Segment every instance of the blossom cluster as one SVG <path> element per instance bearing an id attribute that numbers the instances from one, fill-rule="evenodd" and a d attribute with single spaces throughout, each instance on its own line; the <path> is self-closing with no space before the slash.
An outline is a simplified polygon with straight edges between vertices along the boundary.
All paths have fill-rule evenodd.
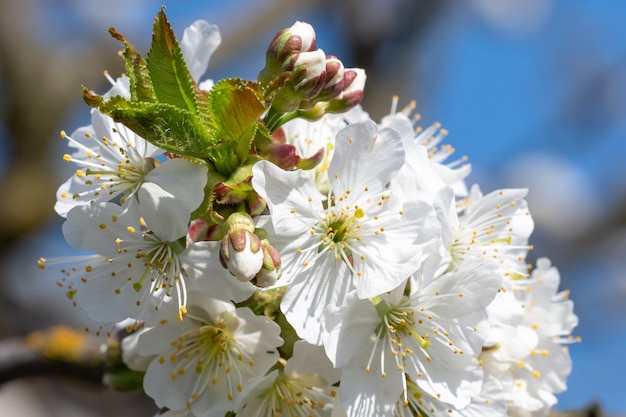
<path id="1" fill-rule="evenodd" d="M 442 143 L 448 133 L 438 124 L 419 128 L 412 104 L 400 110 L 395 96 L 389 114 L 375 123 L 361 106 L 366 72 L 345 68 L 340 60 L 317 49 L 313 27 L 300 21 L 278 33 L 270 43 L 258 81 L 199 81 L 221 39 L 217 27 L 200 20 L 187 28 L 178 44 L 162 11 L 155 20 L 155 35 L 147 63 L 124 37 L 111 29 L 112 35 L 124 43 L 128 76 L 110 80 L 112 87 L 103 97 L 85 90 L 85 99 L 91 106 L 91 124 L 63 136 L 73 150 L 62 158 L 78 168 L 58 190 L 55 209 L 62 218 L 64 239 L 74 248 L 90 252 L 64 269 L 60 285 L 93 322 L 125 324 L 129 334 L 122 342 L 123 359 L 130 369 L 144 373 L 143 388 L 166 416 L 494 416 L 546 416 L 572 368 L 566 346 L 578 321 L 566 292 L 558 292 L 559 272 L 543 257 L 532 270 L 526 260 L 533 223 L 522 189 L 503 189 L 483 194 L 477 185 L 465 186 L 471 168 L 465 159 L 449 160 L 455 149 Z M 171 80 L 181 88 L 167 91 Z"/>

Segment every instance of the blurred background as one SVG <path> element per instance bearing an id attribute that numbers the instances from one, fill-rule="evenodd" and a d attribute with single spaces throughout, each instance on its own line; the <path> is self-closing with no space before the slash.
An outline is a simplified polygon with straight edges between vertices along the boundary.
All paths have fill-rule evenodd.
<path id="1" fill-rule="evenodd" d="M 106 33 L 112 25 L 144 53 L 149 49 L 153 17 L 163 2 L 177 35 L 198 18 L 219 25 L 224 42 L 212 58 L 207 78 L 241 77 L 254 79 L 264 64 L 264 50 L 276 31 L 301 19 L 316 28 L 318 48 L 339 57 L 347 67 L 364 67 L 369 75 L 363 105 L 375 120 L 388 113 L 392 95 L 399 94 L 401 106 L 415 99 L 424 125 L 437 121 L 450 131 L 448 142 L 456 147 L 458 156 L 467 155 L 474 169 L 467 183 L 479 183 L 485 193 L 501 187 L 529 187 L 528 201 L 536 224 L 530 261 L 548 256 L 561 272 L 563 289 L 569 289 L 581 322 L 575 332 L 583 342 L 569 346 L 574 365 L 567 391 L 559 396 L 558 410 L 580 409 L 596 403 L 610 415 L 626 415 L 625 377 L 626 371 L 626 100 L 626 2 L 617 0 L 467 0 L 463 2 L 448 0 L 266 0 L 196 1 L 108 0 L 0 0 L 0 338 L 5 340 L 60 323 L 83 328 L 87 319 L 70 305 L 50 268 L 40 272 L 36 259 L 73 255 L 61 236 L 61 221 L 53 212 L 55 190 L 74 170 L 60 158 L 67 150 L 58 133 L 89 124 L 89 110 L 80 97 L 81 84 L 102 93 L 109 88 L 103 70 L 117 77 L 123 70 L 118 43 Z M 138 394 L 122 394 L 71 382 L 37 378 L 19 380 L 0 386 L 0 413 L 4 416 L 150 416 L 156 411 L 152 401 Z"/>

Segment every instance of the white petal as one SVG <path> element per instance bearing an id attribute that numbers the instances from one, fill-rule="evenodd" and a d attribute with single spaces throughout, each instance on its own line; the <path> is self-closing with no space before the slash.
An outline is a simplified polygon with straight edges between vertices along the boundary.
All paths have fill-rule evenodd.
<path id="1" fill-rule="evenodd" d="M 185 60 L 188 68 L 193 78 L 198 82 L 206 71 L 211 56 L 221 42 L 221 35 L 217 26 L 209 23 L 203 20 L 198 20 L 185 29 L 180 45 Z"/>
<path id="2" fill-rule="evenodd" d="M 322 256 L 329 258 L 329 262 L 317 267 L 301 272 L 296 281 L 290 284 L 281 302 L 281 309 L 292 326 L 300 337 L 312 344 L 321 345 L 324 332 L 323 312 L 327 306 L 337 306 L 341 304 L 352 287 L 348 269 L 343 262 L 337 262 L 333 254 L 327 253 Z"/>
<path id="3" fill-rule="evenodd" d="M 496 266 L 489 262 L 470 262 L 431 281 L 420 290 L 420 294 L 440 294 L 423 303 L 427 309 L 447 318 L 461 317 L 467 314 L 475 312 L 484 312 L 486 308 L 494 299 L 500 287 L 502 280 Z M 451 296 L 446 302 L 438 301 L 437 297 L 445 296 Z"/>
<path id="4" fill-rule="evenodd" d="M 404 281 L 419 268 L 423 259 L 422 250 L 434 240 L 438 238 L 440 229 L 434 213 L 430 206 L 422 202 L 412 202 L 401 208 L 392 204 L 385 211 L 376 222 L 376 228 L 385 229 L 383 233 L 364 235 L 354 251 L 365 258 L 354 255 L 354 269 L 362 272 L 362 276 L 355 278 L 355 285 L 359 298 L 369 298 L 394 289 Z M 405 212 L 401 216 L 400 211 Z"/>
<path id="5" fill-rule="evenodd" d="M 137 219 L 133 214 L 137 213 L 130 207 L 124 214 L 121 207 L 112 203 L 102 203 L 89 206 L 79 206 L 74 208 L 68 213 L 67 218 L 62 228 L 65 239 L 74 248 L 81 250 L 92 251 L 104 256 L 117 256 L 117 250 L 116 239 L 130 240 L 141 239 L 129 232 L 127 228 L 131 227 L 139 232 L 140 226 Z"/>
<path id="6" fill-rule="evenodd" d="M 78 177 L 77 175 L 72 175 L 69 179 L 64 182 L 58 189 L 56 194 L 57 200 L 54 207 L 55 211 L 62 217 L 67 217 L 67 213 L 73 208 L 80 205 L 87 205 L 93 202 L 104 200 L 101 198 L 97 198 L 94 194 L 94 186 L 92 185 L 85 184 L 85 178 Z M 120 194 L 121 190 L 117 189 L 116 191 L 103 197 L 106 197 L 106 202 L 114 199 Z"/>
<path id="7" fill-rule="evenodd" d="M 302 340 L 298 340 L 294 345 L 292 357 L 287 362 L 285 369 L 285 373 L 292 378 L 297 378 L 302 376 L 306 376 L 310 379 L 316 377 L 323 379 L 323 383 L 315 385 L 331 385 L 339 381 L 341 373 L 340 369 L 335 369 L 326 355 L 324 350 L 321 346 L 317 346 L 310 344 Z"/>
<path id="8" fill-rule="evenodd" d="M 136 304 L 140 302 L 144 305 L 152 301 L 149 286 L 144 286 L 140 292 L 134 289 L 133 284 L 144 271 L 143 263 L 135 262 L 129 269 L 128 259 L 105 258 L 98 264 L 93 264 L 93 271 L 83 275 L 83 279 L 76 281 L 77 299 L 78 304 L 86 313 L 90 319 L 100 323 L 115 323 L 130 317 L 136 319 L 149 319 L 141 314 L 143 310 L 153 311 L 149 305 L 146 309 Z M 109 263 L 109 259 L 114 261 Z"/>
<path id="9" fill-rule="evenodd" d="M 339 307 L 329 307 L 325 314 L 325 324 L 327 332 L 324 339 L 324 347 L 332 363 L 337 367 L 344 367 L 350 362 L 360 347 L 370 345 L 370 337 L 380 323 L 380 319 L 373 306 L 369 300 L 359 300 L 354 291 L 347 295 L 344 303 Z"/>
<path id="10" fill-rule="evenodd" d="M 139 210 L 147 225 L 155 234 L 161 240 L 165 242 L 173 242 L 186 235 L 190 216 L 190 212 L 183 202 L 179 200 L 172 194 L 153 183 L 145 183 L 140 189 L 138 193 L 139 205 Z"/>
<path id="11" fill-rule="evenodd" d="M 308 231 L 313 224 L 317 223 L 318 213 L 322 212 L 322 203 L 318 192 L 310 180 L 300 171 L 285 171 L 267 161 L 260 161 L 254 165 L 252 184 L 256 192 L 260 194 L 269 204 L 272 215 L 272 220 L 275 230 L 278 234 L 295 235 L 297 236 Z"/>
<path id="12" fill-rule="evenodd" d="M 395 363 L 388 363 L 386 367 L 388 371 L 385 377 L 381 376 L 380 360 L 376 360 L 369 373 L 364 370 L 365 362 L 360 366 L 351 366 L 343 369 L 340 387 L 340 399 L 349 417 L 376 416 L 392 416 L 394 407 L 403 390 L 401 373 L 396 370 Z"/>
<path id="13" fill-rule="evenodd" d="M 329 168 L 329 177 L 335 194 L 340 195 L 351 189 L 350 198 L 354 200 L 359 198 L 366 186 L 374 193 L 382 192 L 387 184 L 400 169 L 404 162 L 405 154 L 401 139 L 398 133 L 391 129 L 385 129 L 378 131 L 375 122 L 368 122 L 351 124 L 338 133 L 335 143 L 336 147 L 334 156 Z"/>
<path id="14" fill-rule="evenodd" d="M 173 195 L 179 201 L 183 204 L 190 213 L 196 209 L 204 199 L 204 188 L 206 184 L 208 168 L 205 166 L 190 162 L 181 158 L 175 158 L 160 165 L 148 173 L 145 178 L 146 183 L 151 182 L 156 184 Z"/>

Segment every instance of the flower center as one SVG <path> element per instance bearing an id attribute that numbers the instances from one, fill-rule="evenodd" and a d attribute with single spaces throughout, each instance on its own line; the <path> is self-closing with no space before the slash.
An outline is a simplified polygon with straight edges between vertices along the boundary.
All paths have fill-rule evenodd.
<path id="1" fill-rule="evenodd" d="M 398 371 L 404 372 L 404 365 L 407 355 L 411 356 L 415 354 L 415 349 L 424 351 L 431 343 L 427 340 L 428 336 L 423 336 L 417 331 L 416 326 L 420 320 L 415 319 L 415 310 L 411 308 L 410 301 L 407 297 L 403 297 L 397 306 L 392 306 L 385 300 L 382 297 L 378 296 L 370 299 L 376 310 L 381 320 L 374 332 L 377 338 L 370 354 L 366 368 L 366 372 L 370 372 L 376 353 L 380 346 L 381 372 L 381 376 L 386 377 L 387 373 L 384 367 L 385 360 L 384 357 L 388 354 L 392 354 Z M 403 372 L 402 376 L 404 383 L 406 378 Z M 429 361 L 430 356 L 426 355 Z"/>
<path id="2" fill-rule="evenodd" d="M 72 161 L 83 168 L 76 170 L 76 176 L 84 180 L 85 184 L 92 187 L 88 190 L 72 195 L 72 199 L 91 195 L 96 198 L 107 194 L 112 198 L 121 193 L 127 198 L 135 193 L 144 181 L 145 175 L 157 166 L 158 162 L 152 158 L 144 158 L 129 140 L 117 129 L 113 129 L 113 134 L 119 136 L 120 143 L 116 140 L 112 140 L 105 136 L 99 139 L 86 132 L 86 137 L 98 141 L 98 152 L 62 132 L 62 137 L 66 138 L 85 153 L 82 158 L 74 158 L 68 154 L 63 156 L 64 161 L 68 162 Z"/>
<path id="3" fill-rule="evenodd" d="M 401 338 L 406 337 L 412 338 L 419 344 L 422 349 L 426 349 L 430 344 L 415 328 L 416 322 L 414 309 L 410 307 L 410 302 L 407 297 L 403 297 L 399 304 L 392 308 L 387 302 L 380 297 L 375 297 L 372 300 L 382 321 L 376 332 L 382 337 L 385 331 L 393 335 L 392 343 L 402 349 L 405 347 L 400 341 Z M 410 348 L 408 353 L 411 353 Z"/>
<path id="4" fill-rule="evenodd" d="M 142 290 L 145 282 L 149 280 L 150 289 L 155 295 L 159 293 L 168 298 L 173 296 L 173 291 L 177 299 L 179 312 L 178 319 L 181 320 L 186 313 L 187 295 L 185 280 L 186 273 L 178 256 L 182 249 L 177 242 L 163 242 L 151 233 L 145 233 L 144 238 L 148 244 L 146 248 L 139 248 L 135 256 L 142 261 L 145 267 L 144 271 L 133 284 L 133 288 L 138 292 Z"/>
<path id="5" fill-rule="evenodd" d="M 167 354 L 159 358 L 159 363 L 165 364 L 168 360 L 176 364 L 172 370 L 170 377 L 172 381 L 192 371 L 196 376 L 187 405 L 187 408 L 191 407 L 191 403 L 199 398 L 201 394 L 212 386 L 224 384 L 228 385 L 227 396 L 229 400 L 233 401 L 235 393 L 242 391 L 242 375 L 239 369 L 239 364 L 246 360 L 249 366 L 254 366 L 254 361 L 239 349 L 228 323 L 224 320 L 220 320 L 214 323 L 209 323 L 190 314 L 189 318 L 196 320 L 201 320 L 202 326 L 183 334 L 171 342 L 172 350 Z"/>
<path id="6" fill-rule="evenodd" d="M 318 252 L 322 253 L 332 249 L 338 259 L 344 259 L 349 265 L 353 264 L 350 260 L 352 253 L 351 241 L 356 240 L 360 240 L 359 232 L 361 228 L 360 219 L 364 217 L 364 210 L 356 206 L 352 209 L 348 206 L 340 209 L 335 206 L 329 208 L 321 223 L 314 228 L 314 232 L 321 236 L 321 242 L 318 248 Z"/>

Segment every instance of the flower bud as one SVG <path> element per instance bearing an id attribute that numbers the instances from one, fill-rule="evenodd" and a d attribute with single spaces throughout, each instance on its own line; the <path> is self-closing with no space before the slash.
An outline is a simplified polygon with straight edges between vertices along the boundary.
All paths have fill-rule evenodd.
<path id="1" fill-rule="evenodd" d="M 266 53 L 266 63 L 265 67 L 260 73 L 258 78 L 261 83 L 267 84 L 279 75 L 283 64 L 288 57 L 295 53 L 312 51 L 316 49 L 315 32 L 312 26 L 306 23 L 297 21 L 291 27 L 283 29 L 277 33 L 270 43 Z"/>
<path id="2" fill-rule="evenodd" d="M 306 120 L 313 121 L 321 119 L 325 114 L 332 113 L 342 113 L 348 111 L 360 103 L 363 97 L 363 91 L 366 79 L 366 75 L 363 69 L 356 68 L 352 69 L 346 69 L 344 73 L 343 84 L 343 89 L 338 96 L 327 101 L 320 101 L 316 99 L 311 101 L 315 104 L 307 108 L 305 103 L 301 103 L 301 109 L 298 113 L 298 117 Z"/>
<path id="3" fill-rule="evenodd" d="M 233 213 L 226 221 L 227 234 L 222 240 L 220 250 L 220 261 L 225 268 L 240 281 L 245 282 L 249 281 L 254 278 L 263 265 L 264 257 L 259 238 L 254 234 L 255 226 L 251 217 L 244 213 Z"/>
<path id="4" fill-rule="evenodd" d="M 359 68 L 345 69 L 344 83 L 343 90 L 339 97 L 336 98 L 329 101 L 326 110 L 327 113 L 342 113 L 351 109 L 360 103 L 363 98 L 363 90 L 365 85 L 366 77 L 365 71 Z"/>
<path id="5" fill-rule="evenodd" d="M 261 246 L 264 258 L 263 261 L 263 266 L 256 276 L 256 285 L 260 287 L 267 287 L 273 285 L 282 276 L 282 269 L 280 256 L 277 250 L 271 245 L 267 239 L 263 239 L 261 242 Z"/>
<path id="6" fill-rule="evenodd" d="M 345 80 L 345 72 L 343 64 L 336 56 L 328 56 L 326 59 L 326 80 L 324 85 L 318 95 L 314 98 L 314 102 L 323 101 L 327 101 L 337 97 L 341 94 L 344 89 Z M 311 107 L 315 104 L 311 103 Z"/>
<path id="7" fill-rule="evenodd" d="M 290 73 L 286 83 L 279 89 L 274 98 L 272 105 L 278 112 L 285 113 L 293 112 L 299 108 L 301 101 L 315 98 L 325 84 L 326 78 L 326 57 L 323 50 L 319 49 L 311 52 L 304 52 L 291 55 L 285 62 L 281 71 Z"/>
<path id="8" fill-rule="evenodd" d="M 205 240 L 207 236 L 209 228 L 209 224 L 204 221 L 205 220 L 197 219 L 191 221 L 189 227 L 187 238 L 188 242 L 192 243 Z"/>
<path id="9" fill-rule="evenodd" d="M 312 95 L 316 95 L 324 85 L 326 78 L 326 56 L 322 49 L 318 50 L 293 54 L 285 61 L 282 67 L 283 72 L 290 71 L 292 74 L 288 83 L 293 85 L 294 89 L 298 91 L 305 90 L 310 91 L 309 85 L 319 86 Z"/>
<path id="10" fill-rule="evenodd" d="M 259 154 L 276 165 L 285 170 L 290 170 L 296 167 L 300 161 L 301 158 L 297 155 L 295 146 L 290 144 L 270 143 L 271 144 L 266 144 L 259 150 Z"/>

